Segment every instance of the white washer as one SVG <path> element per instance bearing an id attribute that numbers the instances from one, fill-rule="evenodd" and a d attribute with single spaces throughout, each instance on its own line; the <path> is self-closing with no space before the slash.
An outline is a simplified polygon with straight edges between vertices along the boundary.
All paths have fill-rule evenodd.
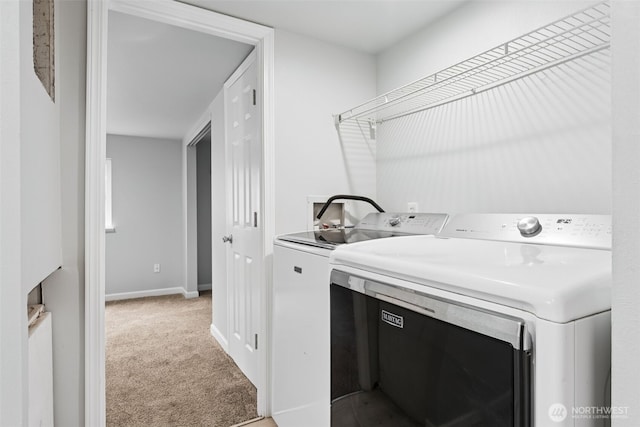
<path id="1" fill-rule="evenodd" d="M 329 321 L 329 254 L 337 247 L 368 240 L 420 234 L 433 234 L 439 232 L 447 219 L 447 214 L 409 213 L 370 213 L 352 229 L 331 229 L 297 233 L 278 236 L 274 243 L 272 317 L 272 415 L 279 427 L 325 427 L 329 425 L 330 401 L 329 397 L 330 381 L 329 354 L 330 350 Z"/>
<path id="2" fill-rule="evenodd" d="M 385 400 L 392 401 L 388 425 L 469 426 L 608 426 L 610 361 L 611 217 L 600 215 L 540 215 L 480 214 L 453 216 L 438 236 L 410 236 L 382 242 L 363 242 L 334 250 L 330 256 L 332 292 L 332 426 L 352 426 L 377 404 L 376 419 L 383 419 Z M 357 308 L 340 315 L 340 305 L 367 306 L 367 322 Z M 406 338 L 413 322 L 421 323 L 413 341 Z M 338 357 L 349 352 L 349 340 L 358 360 Z M 347 375 L 354 377 L 350 384 L 337 384 Z M 353 299 L 348 305 L 340 302 L 346 298 Z M 342 342 L 333 335 L 347 336 Z M 422 351 L 419 359 L 410 355 Z M 345 335 L 348 328 L 354 336 Z"/>

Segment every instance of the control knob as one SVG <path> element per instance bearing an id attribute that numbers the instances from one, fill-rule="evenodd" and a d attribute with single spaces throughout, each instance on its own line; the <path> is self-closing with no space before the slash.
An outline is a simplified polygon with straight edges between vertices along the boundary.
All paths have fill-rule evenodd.
<path id="1" fill-rule="evenodd" d="M 401 220 L 399 216 L 395 216 L 390 218 L 389 219 L 389 224 L 392 226 L 397 226 L 399 223 L 400 225 Z"/>
<path id="2" fill-rule="evenodd" d="M 532 237 L 540 233 L 542 226 L 537 218 L 532 216 L 530 217 L 526 217 L 519 220 L 517 224 L 517 227 L 523 237 Z"/>

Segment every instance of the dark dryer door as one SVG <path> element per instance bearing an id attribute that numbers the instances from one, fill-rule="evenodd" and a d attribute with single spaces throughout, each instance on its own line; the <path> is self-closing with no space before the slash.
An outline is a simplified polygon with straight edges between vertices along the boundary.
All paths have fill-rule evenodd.
<path id="1" fill-rule="evenodd" d="M 530 392 L 531 340 L 522 320 L 484 311 L 392 286 L 367 280 L 334 270 L 331 277 L 331 427 L 389 426 L 396 427 L 430 427 L 526 427 L 530 426 Z"/>

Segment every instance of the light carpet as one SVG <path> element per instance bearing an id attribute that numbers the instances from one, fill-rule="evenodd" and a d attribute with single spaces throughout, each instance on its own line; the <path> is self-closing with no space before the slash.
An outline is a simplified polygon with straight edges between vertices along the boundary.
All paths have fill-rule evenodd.
<path id="1" fill-rule="evenodd" d="M 106 335 L 106 396 L 107 426 L 204 426 L 227 427 L 256 418 L 256 390 L 210 334 L 211 312 L 211 292 L 201 294 L 200 298 L 186 299 L 180 295 L 176 295 L 107 302 L 105 311 Z"/>

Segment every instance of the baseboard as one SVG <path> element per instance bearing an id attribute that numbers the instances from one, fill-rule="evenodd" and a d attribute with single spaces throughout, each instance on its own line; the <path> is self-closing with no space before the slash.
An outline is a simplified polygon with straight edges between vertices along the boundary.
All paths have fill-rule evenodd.
<path id="1" fill-rule="evenodd" d="M 208 284 L 198 284 L 198 291 L 207 291 L 212 290 L 212 284 L 210 283 Z"/>
<path id="2" fill-rule="evenodd" d="M 173 288 L 152 289 L 154 290 L 137 291 L 120 293 L 106 294 L 105 297 L 105 301 L 113 301 L 147 297 L 180 294 L 184 295 L 187 299 L 187 293 L 184 288 L 180 287 L 171 287 Z"/>
<path id="3" fill-rule="evenodd" d="M 211 334 L 216 340 L 220 345 L 225 352 L 228 353 L 228 342 L 226 338 L 224 336 L 215 326 L 216 325 L 211 324 L 210 326 L 210 330 Z"/>

